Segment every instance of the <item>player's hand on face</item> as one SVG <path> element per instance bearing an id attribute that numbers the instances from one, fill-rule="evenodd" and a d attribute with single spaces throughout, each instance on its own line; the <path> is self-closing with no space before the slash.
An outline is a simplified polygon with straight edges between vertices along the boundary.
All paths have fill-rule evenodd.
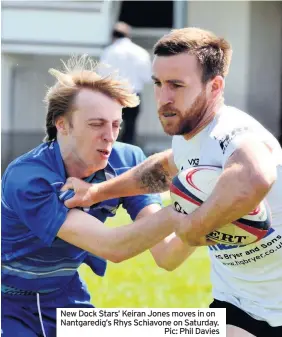
<path id="1" fill-rule="evenodd" d="M 89 207 L 91 206 L 96 202 L 91 199 L 90 187 L 92 191 L 94 188 L 95 190 L 95 185 L 86 182 L 80 179 L 72 177 L 71 177 L 69 178 L 68 178 L 65 184 L 62 188 L 61 191 L 73 190 L 75 194 L 72 198 L 69 199 L 64 202 L 65 206 L 69 208 L 80 207 Z"/>

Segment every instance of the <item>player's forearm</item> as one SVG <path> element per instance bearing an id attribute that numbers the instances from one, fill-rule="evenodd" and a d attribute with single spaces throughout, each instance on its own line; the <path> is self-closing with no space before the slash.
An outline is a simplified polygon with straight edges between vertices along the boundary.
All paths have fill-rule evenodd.
<path id="1" fill-rule="evenodd" d="M 112 228 L 108 228 L 99 220 L 79 210 L 74 209 L 69 212 L 65 221 L 58 232 L 57 236 L 63 240 L 93 254 L 114 262 L 119 262 L 130 258 L 152 247 L 162 240 L 174 231 L 174 225 L 182 219 L 183 215 L 178 213 L 169 206 L 156 213 L 139 219 L 129 225 Z"/>
<path id="2" fill-rule="evenodd" d="M 212 231 L 236 220 L 247 214 L 257 206 L 270 190 L 272 183 L 264 180 L 259 176 L 249 172 L 243 166 L 237 166 L 226 170 L 220 178 L 216 187 L 211 195 L 205 203 L 190 215 L 189 224 L 189 231 L 200 237 L 206 235 Z"/>
<path id="3" fill-rule="evenodd" d="M 191 247 L 189 246 L 173 233 L 155 246 L 151 250 L 152 255 L 154 259 L 158 266 L 168 271 L 171 271 L 175 269 L 179 266 L 195 251 L 195 247 Z"/>
<path id="4" fill-rule="evenodd" d="M 176 215 L 174 210 L 170 207 L 166 207 L 160 211 L 149 216 L 140 218 L 130 225 L 119 227 L 112 229 L 110 235 L 112 239 L 109 238 L 109 242 L 112 242 L 112 251 L 115 256 L 116 262 L 119 262 L 130 258 L 154 246 L 174 231 L 176 219 L 173 215 Z"/>
<path id="5" fill-rule="evenodd" d="M 270 190 L 276 179 L 276 165 L 271 153 L 263 143 L 259 142 L 255 139 L 249 139 L 241 143 L 240 148 L 237 149 L 227 161 L 225 168 L 218 181 L 210 197 L 195 211 L 190 215 L 187 216 L 187 220 L 183 222 L 177 230 L 177 234 L 186 241 L 197 244 L 202 240 L 196 238 L 202 238 L 209 233 L 244 216 L 258 206 Z"/>
<path id="6" fill-rule="evenodd" d="M 160 193 L 168 190 L 172 179 L 172 174 L 169 167 L 168 159 L 171 154 L 171 149 L 151 156 L 143 162 L 134 168 L 124 173 L 118 177 L 90 188 L 90 192 L 96 202 L 113 198 L 131 196 L 152 193 Z"/>

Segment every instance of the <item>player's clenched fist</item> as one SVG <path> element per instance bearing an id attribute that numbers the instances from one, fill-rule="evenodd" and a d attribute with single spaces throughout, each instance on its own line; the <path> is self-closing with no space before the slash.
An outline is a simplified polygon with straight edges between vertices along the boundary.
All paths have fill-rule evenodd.
<path id="1" fill-rule="evenodd" d="M 79 207 L 89 207 L 96 203 L 93 197 L 94 196 L 96 190 L 98 193 L 98 187 L 97 185 L 88 183 L 82 180 L 77 178 L 71 177 L 72 178 L 68 178 L 65 184 L 60 191 L 64 192 L 68 192 L 73 191 L 64 203 L 66 207 L 70 208 Z"/>

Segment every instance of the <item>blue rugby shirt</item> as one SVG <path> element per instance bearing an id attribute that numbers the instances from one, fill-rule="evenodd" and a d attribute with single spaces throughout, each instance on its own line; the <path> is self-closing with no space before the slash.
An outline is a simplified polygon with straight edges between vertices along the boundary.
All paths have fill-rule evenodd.
<path id="1" fill-rule="evenodd" d="M 21 156 L 10 164 L 3 175 L 2 186 L 2 291 L 9 293 L 16 289 L 15 294 L 19 291 L 48 292 L 64 287 L 72 278 L 77 276 L 77 268 L 84 262 L 88 264 L 96 274 L 103 276 L 106 268 L 106 263 L 104 259 L 92 255 L 60 239 L 56 236 L 69 211 L 59 197 L 61 193 L 60 190 L 67 178 L 58 143 L 56 142 L 44 143 L 33 150 Z M 144 160 L 145 156 L 141 149 L 135 146 L 117 142 L 112 150 L 107 167 L 95 175 L 94 182 L 99 182 L 121 174 Z M 108 200 L 100 203 L 87 211 L 103 222 L 109 217 L 114 216 L 116 210 L 121 203 L 133 220 L 145 206 L 156 203 L 161 203 L 159 195 L 145 195 Z"/>

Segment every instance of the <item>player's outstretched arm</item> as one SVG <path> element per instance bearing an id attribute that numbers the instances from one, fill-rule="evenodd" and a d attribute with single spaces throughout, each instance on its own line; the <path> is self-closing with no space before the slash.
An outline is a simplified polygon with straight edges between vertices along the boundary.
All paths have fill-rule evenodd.
<path id="1" fill-rule="evenodd" d="M 201 245 L 200 240 L 206 235 L 212 231 L 234 221 L 239 218 L 247 214 L 256 207 L 267 194 L 272 186 L 276 179 L 276 164 L 270 151 L 263 143 L 253 139 L 247 139 L 239 146 L 229 158 L 226 164 L 225 168 L 216 185 L 210 197 L 197 209 L 192 213 L 186 217 L 177 230 L 177 234 L 186 242 L 192 245 Z"/>
<path id="2" fill-rule="evenodd" d="M 97 219 L 86 213 L 76 209 L 70 210 L 65 221 L 61 227 L 57 235 L 61 239 L 89 252 L 114 262 L 120 262 L 130 258 L 152 247 L 162 240 L 174 231 L 174 225 L 178 223 L 184 216 L 176 212 L 172 207 L 169 206 L 156 213 L 139 219 L 131 224 L 114 228 L 109 228 Z"/>
<path id="3" fill-rule="evenodd" d="M 69 200 L 65 201 L 65 205 L 69 208 L 78 207 L 87 207 L 104 200 L 121 197 L 140 195 L 150 193 L 157 193 L 167 191 L 173 177 L 178 171 L 174 163 L 172 149 L 152 155 L 140 164 L 115 178 L 103 183 L 90 185 L 76 178 L 69 178 L 61 191 L 72 189 L 75 191 L 75 196 Z"/>
<path id="4" fill-rule="evenodd" d="M 173 233 L 167 237 L 159 243 L 149 250 L 150 251 L 157 265 L 162 268 L 168 271 L 173 271 L 178 267 L 195 251 L 196 247 L 193 247 L 184 242 L 174 233 Z"/>
<path id="5" fill-rule="evenodd" d="M 167 237 L 163 240 L 150 249 L 150 251 L 157 265 L 162 268 L 168 271 L 171 271 L 175 269 L 179 266 L 194 252 L 196 248 L 192 247 L 185 243 L 173 233 Z M 161 206 L 156 204 L 151 204 L 142 209 L 138 214 L 136 219 L 140 219 L 149 215 L 153 214 L 161 209 Z"/>

